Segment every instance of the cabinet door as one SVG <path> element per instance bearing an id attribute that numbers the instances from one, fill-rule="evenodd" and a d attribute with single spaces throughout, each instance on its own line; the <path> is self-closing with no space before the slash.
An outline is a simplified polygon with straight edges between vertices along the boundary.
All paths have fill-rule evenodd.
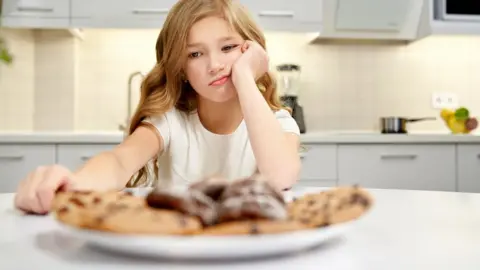
<path id="1" fill-rule="evenodd" d="M 423 190 L 452 191 L 456 190 L 456 171 L 455 145 L 447 145 L 443 144 L 433 145 L 371 145 L 363 144 L 361 145 L 340 145 L 338 151 L 339 181 L 339 185 L 346 184 L 359 184 L 364 187 L 373 188 L 400 189 Z"/>
<path id="2" fill-rule="evenodd" d="M 300 179 L 305 180 L 325 180 L 329 181 L 337 179 L 337 146 L 333 144 L 303 144 L 302 147 L 303 149 L 301 153 L 302 166 L 301 170 Z"/>
<path id="3" fill-rule="evenodd" d="M 71 170 L 75 170 L 82 166 L 84 163 L 94 156 L 102 152 L 111 150 L 117 145 L 115 144 L 61 144 L 57 146 L 57 159 L 58 163 L 70 169 Z"/>
<path id="4" fill-rule="evenodd" d="M 0 144 L 0 193 L 6 193 L 15 192 L 17 189 L 20 181 L 26 177 L 29 173 L 39 166 L 46 165 L 51 165 L 55 163 L 55 145 L 39 145 L 23 144 L 19 145 L 5 144 Z"/>
<path id="5" fill-rule="evenodd" d="M 2 9 L 2 25 L 9 27 L 32 27 L 47 28 L 68 27 L 70 12 L 70 2 L 66 0 L 3 0 Z"/>
<path id="6" fill-rule="evenodd" d="M 480 193 L 480 145 L 464 144 L 466 145 L 457 145 L 457 169 L 458 191 L 463 192 L 469 192 Z"/>
<path id="7" fill-rule="evenodd" d="M 248 10 L 263 29 L 269 31 L 291 31 L 300 32 L 319 31 L 321 23 L 321 10 L 322 0 L 302 0 L 298 1 L 282 0 L 264 0 L 260 1 L 254 0 L 239 0 Z"/>
<path id="8" fill-rule="evenodd" d="M 130 0 L 71 0 L 72 10 L 72 15 L 71 22 L 73 27 L 99 27 L 103 28 L 107 27 L 118 28 L 161 28 L 166 17 L 170 9 L 178 0 L 138 0 L 134 1 Z"/>

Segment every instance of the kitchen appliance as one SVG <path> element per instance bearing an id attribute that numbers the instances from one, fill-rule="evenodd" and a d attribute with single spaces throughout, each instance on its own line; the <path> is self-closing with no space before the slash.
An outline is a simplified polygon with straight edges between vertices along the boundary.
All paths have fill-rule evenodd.
<path id="1" fill-rule="evenodd" d="M 338 39 L 349 40 L 368 40 L 378 42 L 386 41 L 388 43 L 395 41 L 402 43 L 418 40 L 431 34 L 430 19 L 430 8 L 434 1 L 430 0 L 323 0 L 318 2 L 318 9 L 311 11 L 313 17 L 316 12 L 321 20 L 315 21 L 314 18 L 308 19 L 317 22 L 316 26 L 317 30 L 316 42 L 329 41 Z M 449 0 L 458 2 L 475 1 L 477 0 Z"/>
<path id="2" fill-rule="evenodd" d="M 380 120 L 381 133 L 386 134 L 407 134 L 407 124 L 410 123 L 421 121 L 432 120 L 436 120 L 436 118 L 434 117 L 415 118 L 393 117 L 382 117 Z"/>
<path id="3" fill-rule="evenodd" d="M 301 70 L 300 66 L 293 64 L 283 64 L 276 67 L 278 76 L 277 81 L 278 89 L 278 93 L 283 104 L 288 107 L 292 110 L 292 116 L 295 120 L 300 129 L 300 133 L 306 133 L 306 128 L 304 118 L 303 109 L 298 102 L 298 95 L 300 91 L 300 76 Z"/>
<path id="4" fill-rule="evenodd" d="M 465 21 L 480 22 L 480 1 L 476 0 L 439 0 L 435 8 L 435 17 L 442 20 L 451 21 Z"/>

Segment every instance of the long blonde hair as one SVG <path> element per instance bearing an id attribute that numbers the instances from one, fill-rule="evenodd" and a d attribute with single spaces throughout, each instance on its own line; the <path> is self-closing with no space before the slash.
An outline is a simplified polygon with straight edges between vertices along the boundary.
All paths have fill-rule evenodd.
<path id="1" fill-rule="evenodd" d="M 174 107 L 181 111 L 188 113 L 196 109 L 197 94 L 183 78 L 182 71 L 187 59 L 187 36 L 192 25 L 198 21 L 211 16 L 219 16 L 223 18 L 246 40 L 252 40 L 257 42 L 266 50 L 266 41 L 262 32 L 244 8 L 235 0 L 180 0 L 173 6 L 166 19 L 156 43 L 156 64 L 142 82 L 140 100 L 129 126 L 129 134 L 133 133 L 138 126 L 147 118 L 162 115 Z M 275 111 L 284 108 L 277 97 L 275 81 L 271 73 L 267 73 L 257 80 L 257 85 L 271 109 Z M 138 173 L 131 178 L 127 186 L 132 187 L 142 185 L 146 183 L 150 173 L 148 166 L 144 166 Z M 155 180 L 158 176 L 158 169 L 157 158 L 152 159 Z"/>

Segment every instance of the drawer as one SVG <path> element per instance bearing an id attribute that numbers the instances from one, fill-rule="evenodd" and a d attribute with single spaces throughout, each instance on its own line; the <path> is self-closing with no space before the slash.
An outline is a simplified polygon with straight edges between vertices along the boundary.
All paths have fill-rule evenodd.
<path id="1" fill-rule="evenodd" d="M 73 171 L 77 169 L 83 165 L 87 161 L 92 157 L 102 152 L 113 150 L 116 144 L 61 144 L 57 146 L 57 162 Z"/>
<path id="2" fill-rule="evenodd" d="M 265 0 L 261 1 L 253 0 L 239 0 L 248 10 L 263 29 L 271 31 L 301 31 L 306 29 L 302 24 L 303 23 L 321 22 L 321 16 L 322 0 L 311 0 L 293 1 L 287 0 Z M 321 25 L 317 24 L 312 30 L 318 31 Z"/>
<path id="3" fill-rule="evenodd" d="M 45 145 L 23 144 L 16 145 L 8 144 L 0 144 L 0 193 L 7 193 L 14 192 L 17 190 L 19 182 L 25 178 L 29 173 L 39 166 L 46 165 L 51 165 L 55 163 L 55 145 Z"/>
<path id="4" fill-rule="evenodd" d="M 400 189 L 423 190 L 456 191 L 456 162 L 455 145 L 447 145 L 443 144 L 435 145 L 371 145 L 363 144 L 361 145 L 340 145 L 338 151 L 339 185 L 350 184 L 359 184 L 365 187 L 372 188 Z"/>
<path id="5" fill-rule="evenodd" d="M 305 180 L 328 180 L 337 179 L 337 146 L 334 144 L 302 144 L 304 150 L 300 153 L 302 162 L 302 166 L 300 175 L 300 179 Z"/>
<path id="6" fill-rule="evenodd" d="M 2 16 L 9 17 L 24 17 L 47 18 L 68 18 L 70 15 L 70 1 L 64 0 L 3 0 L 2 11 Z"/>
<path id="7" fill-rule="evenodd" d="M 457 145 L 457 172 L 458 192 L 471 192 L 480 193 L 480 145 L 464 144 L 466 145 Z"/>

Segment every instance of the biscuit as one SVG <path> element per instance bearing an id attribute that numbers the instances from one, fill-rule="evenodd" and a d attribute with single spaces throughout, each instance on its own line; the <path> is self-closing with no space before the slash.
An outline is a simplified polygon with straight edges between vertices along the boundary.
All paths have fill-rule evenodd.
<path id="1" fill-rule="evenodd" d="M 302 223 L 309 227 L 321 227 L 350 221 L 358 218 L 367 212 L 371 207 L 373 203 L 373 198 L 367 191 L 356 186 L 350 187 L 345 187 L 336 188 L 318 193 L 307 194 L 293 201 L 288 204 L 288 210 L 289 218 Z"/>
<path id="2" fill-rule="evenodd" d="M 171 189 L 156 189 L 149 193 L 146 198 L 146 201 L 149 207 L 154 208 L 168 210 L 174 210 L 186 214 L 198 217 L 204 226 L 212 225 L 217 222 L 218 215 L 216 202 L 198 190 L 185 190 L 187 191 Z"/>
<path id="3" fill-rule="evenodd" d="M 116 192 L 86 192 L 82 193 L 74 192 L 66 192 L 57 194 L 55 201 L 54 216 L 62 223 L 76 227 L 102 231 L 107 231 L 125 234 L 154 234 L 183 235 L 197 233 L 202 227 L 201 222 L 198 218 L 180 213 L 176 211 L 151 208 L 145 203 L 145 198 L 132 196 Z"/>
<path id="4" fill-rule="evenodd" d="M 277 234 L 290 232 L 304 230 L 309 228 L 299 222 L 292 220 L 277 221 L 271 220 L 246 220 L 244 221 L 235 221 L 222 223 L 217 225 L 206 228 L 199 233 L 202 235 L 222 236 L 229 235 L 252 235 L 273 234 Z"/>

